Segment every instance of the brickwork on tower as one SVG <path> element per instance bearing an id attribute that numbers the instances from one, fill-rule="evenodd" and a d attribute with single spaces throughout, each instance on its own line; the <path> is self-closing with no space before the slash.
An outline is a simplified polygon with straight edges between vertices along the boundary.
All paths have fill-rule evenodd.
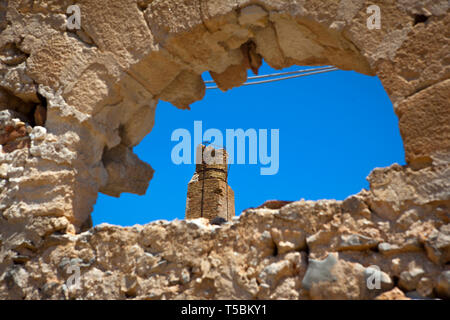
<path id="1" fill-rule="evenodd" d="M 235 215 L 234 200 L 234 192 L 227 183 L 228 171 L 227 164 L 228 155 L 224 149 L 216 149 L 211 146 L 198 145 L 197 150 L 197 159 L 202 159 L 197 161 L 196 170 L 188 185 L 186 208 L 186 219 L 193 219 L 202 217 L 211 220 L 217 217 L 221 217 L 228 221 L 232 219 Z"/>

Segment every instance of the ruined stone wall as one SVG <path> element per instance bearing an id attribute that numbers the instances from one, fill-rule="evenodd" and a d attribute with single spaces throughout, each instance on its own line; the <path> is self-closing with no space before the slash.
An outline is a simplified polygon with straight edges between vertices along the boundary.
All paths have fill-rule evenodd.
<path id="1" fill-rule="evenodd" d="M 0 0 L 0 101 L 2 144 L 0 157 L 0 298 L 188 298 L 371 298 L 393 288 L 381 297 L 418 296 L 449 298 L 450 117 L 449 106 L 449 8 L 447 0 L 381 0 L 377 1 L 325 0 L 232 0 L 38 0 Z M 277 69 L 295 65 L 332 65 L 370 75 L 378 75 L 394 106 L 404 144 L 407 165 L 374 170 L 369 177 L 371 188 L 344 201 L 298 201 L 279 208 L 249 210 L 228 224 L 212 227 L 202 220 L 162 222 L 128 228 L 108 226 L 90 227 L 90 215 L 99 191 L 117 197 L 121 192 L 144 193 L 153 174 L 152 168 L 134 155 L 132 149 L 152 130 L 157 100 L 168 101 L 181 109 L 204 97 L 205 89 L 201 74 L 208 70 L 221 89 L 226 89 L 241 85 L 246 79 L 246 69 L 257 70 L 262 60 Z M 364 281 L 374 263 L 383 271 L 383 289 L 368 292 Z M 66 8 L 76 2 L 82 11 L 81 30 L 68 30 Z M 378 4 L 382 15 L 381 29 L 367 29 L 367 7 Z M 75 290 L 67 287 L 67 267 L 76 264 L 81 268 L 81 287 Z M 45 119 L 33 116 L 39 104 L 45 109 Z"/>

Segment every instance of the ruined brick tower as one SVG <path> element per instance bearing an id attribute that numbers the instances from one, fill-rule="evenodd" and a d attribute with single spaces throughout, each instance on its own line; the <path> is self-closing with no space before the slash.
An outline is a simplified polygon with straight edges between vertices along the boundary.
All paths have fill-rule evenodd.
<path id="1" fill-rule="evenodd" d="M 197 148 L 197 159 L 202 159 L 197 161 L 196 170 L 188 185 L 186 209 L 186 219 L 193 219 L 202 217 L 211 220 L 217 217 L 220 217 L 228 221 L 232 219 L 235 215 L 234 200 L 234 192 L 227 183 L 228 171 L 227 165 L 228 153 L 223 149 L 216 149 L 211 146 L 199 145 Z"/>

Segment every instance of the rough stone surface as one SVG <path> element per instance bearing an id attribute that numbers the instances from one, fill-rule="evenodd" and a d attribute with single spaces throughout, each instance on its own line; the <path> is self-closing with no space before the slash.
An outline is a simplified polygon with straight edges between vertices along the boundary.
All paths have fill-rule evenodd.
<path id="1" fill-rule="evenodd" d="M 374 1 L 320 0 L 305 1 L 131 0 L 78 0 L 82 15 L 82 30 L 68 30 L 66 10 L 73 0 L 0 1 L 0 299 L 136 298 L 141 299 L 196 298 L 325 299 L 362 299 L 403 297 L 402 292 L 412 297 L 449 299 L 450 152 L 449 147 L 449 5 L 447 0 L 418 0 L 378 1 L 382 16 L 380 29 L 367 29 L 367 8 Z M 114 195 L 124 192 L 144 193 L 152 174 L 151 168 L 132 155 L 132 149 L 152 130 L 157 102 L 162 99 L 184 109 L 203 97 L 206 88 L 200 75 L 208 70 L 222 90 L 241 85 L 249 69 L 256 73 L 263 59 L 278 70 L 293 65 L 334 65 L 342 69 L 379 76 L 398 115 L 408 165 L 376 169 L 369 175 L 370 188 L 343 201 L 328 200 L 270 204 L 262 208 L 250 209 L 228 223 L 211 226 L 206 219 L 152 223 L 128 228 L 106 225 L 92 228 L 90 215 L 99 191 Z M 369 290 L 365 282 L 374 265 L 380 269 L 381 289 Z M 80 270 L 80 286 L 73 285 L 73 268 Z"/>
<path id="2" fill-rule="evenodd" d="M 152 177 L 154 172 L 150 165 L 142 161 L 134 154 L 130 148 L 122 144 L 107 151 L 103 157 L 103 164 L 108 174 L 108 183 L 99 190 L 108 195 L 119 197 L 122 192 L 127 192 L 144 195 L 148 187 L 149 181 Z"/>
<path id="3" fill-rule="evenodd" d="M 438 277 L 437 290 L 438 294 L 449 299 L 450 299 L 450 270 L 440 273 L 442 274 Z"/>
<path id="4" fill-rule="evenodd" d="M 373 186 L 373 190 L 366 190 L 343 201 L 330 200 L 293 202 L 278 209 L 250 209 L 228 223 L 219 225 L 211 224 L 205 219 L 158 221 L 144 226 L 122 227 L 103 224 L 76 235 L 54 232 L 40 234 L 33 242 L 6 229 L 7 223 L 2 225 L 2 237 L 15 245 L 2 252 L 0 294 L 1 298 L 82 298 L 86 299 L 105 298 L 167 299 L 199 298 L 345 299 L 399 298 L 398 289 L 425 297 L 448 298 L 448 268 L 430 259 L 426 247 L 422 245 L 411 251 L 406 244 L 413 240 L 424 244 L 430 235 L 448 225 L 449 200 L 435 203 L 433 193 L 410 198 L 406 207 L 395 209 L 396 219 L 380 215 L 369 207 L 383 186 Z M 405 226 L 398 221 L 408 211 L 419 208 L 420 220 Z M 379 267 L 380 289 L 368 289 L 367 282 L 374 271 L 373 266 Z M 80 287 L 71 286 L 69 268 L 73 265 L 80 267 Z M 401 180 L 411 173 L 407 167 L 392 166 L 386 173 L 395 172 L 397 180 Z M 376 243 L 388 243 L 397 246 L 397 250 L 387 253 L 375 251 Z M 392 289 L 394 277 L 399 279 L 399 288 L 394 292 L 382 294 Z M 445 246 L 435 246 L 435 255 L 447 253 Z M 413 174 L 426 174 L 427 167 Z M 387 199 L 383 205 L 392 207 L 393 203 Z M 46 229 L 29 225 L 35 231 Z M 61 221 L 60 228 L 68 226 Z"/>
<path id="5" fill-rule="evenodd" d="M 395 288 L 391 290 L 383 293 L 375 298 L 377 300 L 410 300 L 400 289 L 396 288 Z"/>

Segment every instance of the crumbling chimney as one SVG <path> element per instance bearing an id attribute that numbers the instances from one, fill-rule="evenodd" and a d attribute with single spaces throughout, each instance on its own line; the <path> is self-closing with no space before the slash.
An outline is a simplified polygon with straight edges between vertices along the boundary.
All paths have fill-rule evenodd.
<path id="1" fill-rule="evenodd" d="M 211 146 L 207 146 L 200 144 L 197 148 L 197 159 L 196 170 L 188 185 L 186 209 L 186 219 L 205 218 L 211 221 L 215 218 L 222 218 L 229 222 L 235 216 L 234 199 L 234 192 L 227 183 L 228 173 L 227 161 L 228 155 L 225 149 L 216 149 Z"/>

